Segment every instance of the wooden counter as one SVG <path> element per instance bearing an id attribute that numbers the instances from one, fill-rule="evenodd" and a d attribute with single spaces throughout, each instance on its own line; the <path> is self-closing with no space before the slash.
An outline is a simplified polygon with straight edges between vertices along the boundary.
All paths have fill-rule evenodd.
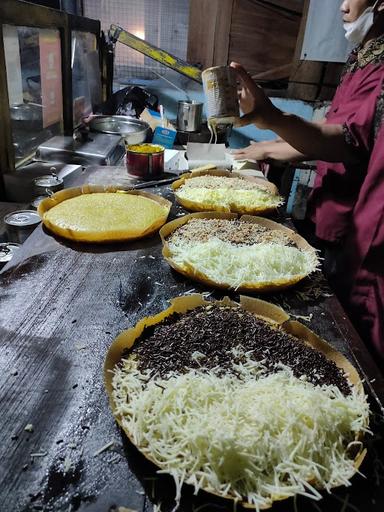
<path id="1" fill-rule="evenodd" d="M 0 275 L 0 327 L 1 331 L 0 414 L 1 448 L 0 509 L 6 511 L 123 511 L 122 506 L 139 512 L 153 510 L 153 503 L 162 503 L 162 512 L 172 510 L 174 489 L 171 478 L 156 476 L 155 470 L 122 435 L 111 414 L 102 382 L 102 368 L 106 351 L 115 336 L 144 316 L 151 315 L 167 307 L 169 298 L 191 291 L 211 291 L 176 274 L 161 257 L 161 245 L 158 235 L 139 242 L 99 247 L 66 243 L 47 235 L 40 226 L 27 241 L 20 252 L 20 261 Z M 360 369 L 372 399 L 374 435 L 367 438 L 368 455 L 361 469 L 368 479 L 355 475 L 352 487 L 338 489 L 317 503 L 303 498 L 297 500 L 297 511 L 382 511 L 384 506 L 384 476 L 382 431 L 384 426 L 379 401 L 384 404 L 384 384 L 377 368 L 334 297 L 330 295 L 323 280 L 317 275 L 285 294 L 264 297 L 282 305 L 292 314 L 307 317 L 307 324 L 341 351 Z M 233 510 L 232 505 L 204 494 L 196 498 L 188 487 L 183 494 L 181 510 Z M 273 511 L 294 511 L 293 499 L 273 507 Z M 171 190 L 166 186 L 148 190 L 172 198 Z M 179 207 L 172 207 L 171 218 L 183 212 Z M 213 292 L 214 297 L 222 297 L 221 293 Z"/>

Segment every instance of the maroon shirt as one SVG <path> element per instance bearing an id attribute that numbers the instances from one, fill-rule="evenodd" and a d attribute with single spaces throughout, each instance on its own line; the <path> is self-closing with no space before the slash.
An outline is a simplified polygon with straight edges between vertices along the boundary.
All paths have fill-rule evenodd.
<path id="1" fill-rule="evenodd" d="M 346 141 L 354 147 L 358 163 L 353 165 L 348 164 L 319 162 L 312 199 L 312 219 L 316 224 L 316 234 L 320 239 L 330 242 L 341 242 L 344 250 L 344 271 L 348 276 L 347 299 L 347 307 L 363 335 L 376 347 L 377 351 L 384 355 L 384 35 L 372 41 L 364 48 L 358 48 L 352 52 L 346 65 L 345 71 L 327 116 L 327 123 L 343 125 Z"/>
<path id="2" fill-rule="evenodd" d="M 326 119 L 327 124 L 343 124 L 346 140 L 354 146 L 359 163 L 353 165 L 337 163 L 318 162 L 317 173 L 311 201 L 311 216 L 316 224 L 316 234 L 320 239 L 330 242 L 340 242 L 350 235 L 356 221 L 354 209 L 358 207 L 359 213 L 358 218 L 359 230 L 362 222 L 369 225 L 373 222 L 378 222 L 378 217 L 382 212 L 383 200 L 380 205 L 371 206 L 368 211 L 363 205 L 371 202 L 371 194 L 384 196 L 384 190 L 377 181 L 379 160 L 378 156 L 381 152 L 381 175 L 384 171 L 384 159 L 383 134 L 379 134 L 376 124 L 382 120 L 378 115 L 379 99 L 382 95 L 384 75 L 384 35 L 372 41 L 365 49 L 356 48 L 350 55 L 340 84 L 337 90 Z M 367 253 L 367 237 L 364 236 L 362 252 Z M 361 208 L 365 211 L 362 216 Z"/>

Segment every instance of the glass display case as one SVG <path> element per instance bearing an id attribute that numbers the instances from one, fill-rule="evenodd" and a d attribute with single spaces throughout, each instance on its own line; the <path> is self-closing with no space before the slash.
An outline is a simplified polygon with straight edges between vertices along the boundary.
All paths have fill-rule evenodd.
<path id="1" fill-rule="evenodd" d="M 108 71 L 107 47 L 102 40 L 99 21 L 74 15 L 61 11 L 17 0 L 0 0 L 0 200 L 8 196 L 4 175 L 16 174 L 21 175 L 23 170 L 36 156 L 37 148 L 51 140 L 58 137 L 71 139 L 75 128 L 91 113 L 95 105 L 105 101 L 110 87 L 111 79 L 107 77 Z"/>
<path id="2" fill-rule="evenodd" d="M 72 92 L 73 102 L 73 127 L 75 128 L 81 124 L 83 118 L 89 116 L 92 112 L 94 107 L 101 103 L 101 87 L 99 57 L 96 36 L 92 33 L 76 30 L 72 32 L 71 45 Z"/>
<path id="3" fill-rule="evenodd" d="M 61 43 L 59 30 L 23 26 L 3 25 L 3 42 L 5 50 L 5 58 L 8 95 L 15 165 L 17 167 L 30 158 L 41 143 L 55 135 L 63 134 L 63 102 L 62 79 Z"/>

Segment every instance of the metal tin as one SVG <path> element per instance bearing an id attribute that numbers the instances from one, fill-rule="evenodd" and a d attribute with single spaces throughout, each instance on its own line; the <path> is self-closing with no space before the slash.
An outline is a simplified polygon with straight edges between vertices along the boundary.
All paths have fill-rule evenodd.
<path id="1" fill-rule="evenodd" d="M 195 132 L 200 131 L 202 122 L 203 103 L 193 100 L 189 101 L 178 101 L 177 120 L 177 126 L 178 130 L 189 132 Z"/>
<path id="2" fill-rule="evenodd" d="M 235 120 L 239 117 L 239 105 L 237 93 L 237 75 L 234 68 L 227 66 L 219 66 L 217 67 L 208 68 L 202 72 L 202 77 L 203 85 L 206 101 L 207 112 L 209 120 L 215 120 L 219 123 L 224 124 L 233 124 Z"/>
<path id="3" fill-rule="evenodd" d="M 0 243 L 0 269 L 6 265 L 12 258 L 15 253 L 19 250 L 21 244 L 5 242 L 7 243 Z"/>
<path id="4" fill-rule="evenodd" d="M 31 203 L 31 207 L 35 210 L 37 210 L 38 207 L 42 200 L 46 199 L 46 198 L 50 196 L 46 195 L 42 195 L 33 199 Z"/>
<path id="5" fill-rule="evenodd" d="M 144 180 L 149 179 L 155 179 L 161 176 L 164 171 L 164 147 L 152 144 L 142 144 L 138 145 L 128 146 L 126 154 L 126 165 L 129 174 L 139 177 Z"/>
<path id="6" fill-rule="evenodd" d="M 57 174 L 52 173 L 51 175 L 44 175 L 39 177 L 34 180 L 34 192 L 35 196 L 45 195 L 49 195 L 50 193 L 54 193 L 58 191 L 63 189 L 63 180 L 56 175 Z"/>
<path id="7" fill-rule="evenodd" d="M 20 210 L 7 214 L 4 218 L 4 222 L 6 227 L 6 231 L 10 242 L 14 242 L 22 244 L 29 236 L 34 230 L 41 221 L 40 217 L 36 211 L 32 210 Z"/>

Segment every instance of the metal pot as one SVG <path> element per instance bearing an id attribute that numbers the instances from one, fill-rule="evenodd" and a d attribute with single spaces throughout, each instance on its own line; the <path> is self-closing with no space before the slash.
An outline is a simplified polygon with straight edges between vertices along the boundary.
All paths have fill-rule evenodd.
<path id="1" fill-rule="evenodd" d="M 114 116 L 98 115 L 93 117 L 89 123 L 90 130 L 92 131 L 110 134 L 120 135 L 124 138 L 126 145 L 135 144 L 139 144 L 145 141 L 150 128 L 147 123 L 133 117 L 113 115 Z"/>
<path id="2" fill-rule="evenodd" d="M 152 144 L 143 144 L 139 145 L 128 146 L 126 154 L 126 162 L 128 173 L 135 176 L 139 177 L 144 180 L 149 179 L 155 179 L 161 176 L 164 171 L 164 147 Z"/>
<path id="3" fill-rule="evenodd" d="M 195 132 L 200 131 L 202 121 L 203 103 L 193 100 L 189 101 L 185 100 L 185 101 L 178 101 L 177 120 L 177 126 L 178 130 L 182 131 L 191 132 Z"/>
<path id="4" fill-rule="evenodd" d="M 63 189 L 64 188 L 63 183 L 63 179 L 59 178 L 53 171 L 51 175 L 44 175 L 34 179 L 34 196 L 49 195 Z"/>

